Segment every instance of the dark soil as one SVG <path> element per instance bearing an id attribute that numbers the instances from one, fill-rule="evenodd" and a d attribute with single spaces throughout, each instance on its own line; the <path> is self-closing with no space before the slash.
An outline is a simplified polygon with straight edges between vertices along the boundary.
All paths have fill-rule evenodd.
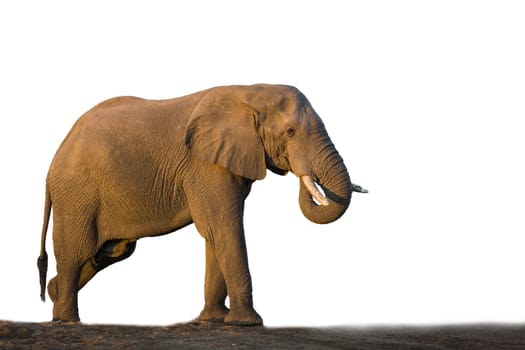
<path id="1" fill-rule="evenodd" d="M 479 325 L 428 327 L 383 327 L 361 328 L 356 327 L 316 328 L 287 328 L 241 327 L 210 324 L 187 323 L 161 327 L 102 325 L 70 324 L 64 323 L 20 323 L 0 321 L 0 349 L 146 349 L 150 350 L 159 349 L 375 349 L 436 349 L 488 349 L 525 349 L 525 325 Z"/>

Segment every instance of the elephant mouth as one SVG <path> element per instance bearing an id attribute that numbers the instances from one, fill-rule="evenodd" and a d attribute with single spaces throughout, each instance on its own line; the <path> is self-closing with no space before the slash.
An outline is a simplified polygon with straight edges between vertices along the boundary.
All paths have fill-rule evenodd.
<path id="1" fill-rule="evenodd" d="M 307 175 L 305 175 L 300 177 L 301 180 L 314 200 L 315 203 L 322 206 L 328 206 L 329 202 L 324 193 L 322 193 L 320 189 L 320 185 L 317 185 L 313 179 L 313 178 Z"/>
<path id="2" fill-rule="evenodd" d="M 285 175 L 289 172 L 286 170 L 284 170 L 277 167 L 273 167 L 269 166 L 268 169 L 274 173 L 283 176 Z"/>
<path id="3" fill-rule="evenodd" d="M 278 167 L 268 155 L 266 152 L 265 156 L 266 160 L 266 165 L 267 169 L 268 169 L 274 173 L 282 176 L 286 175 L 288 172 L 289 171 Z"/>
<path id="4" fill-rule="evenodd" d="M 301 180 L 310 194 L 316 205 L 323 206 L 328 206 L 330 203 L 324 192 L 324 190 L 321 185 L 319 185 L 311 176 L 305 175 L 300 177 Z M 351 184 L 352 188 L 352 192 L 364 193 L 368 193 L 368 190 L 363 188 L 360 186 L 355 184 Z"/>

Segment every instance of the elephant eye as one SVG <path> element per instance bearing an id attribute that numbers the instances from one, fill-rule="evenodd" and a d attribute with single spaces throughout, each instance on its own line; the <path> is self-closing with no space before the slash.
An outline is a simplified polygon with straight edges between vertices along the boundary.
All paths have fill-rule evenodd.
<path id="1" fill-rule="evenodd" d="M 290 128 L 287 129 L 286 133 L 288 137 L 293 137 L 295 134 L 295 129 L 290 127 Z"/>

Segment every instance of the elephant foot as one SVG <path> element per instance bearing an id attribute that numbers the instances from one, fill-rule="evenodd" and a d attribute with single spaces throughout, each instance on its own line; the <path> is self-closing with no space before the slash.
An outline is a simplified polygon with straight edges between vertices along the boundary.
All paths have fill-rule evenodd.
<path id="1" fill-rule="evenodd" d="M 79 318 L 78 308 L 64 305 L 59 303 L 60 302 L 55 302 L 53 308 L 53 322 L 75 323 L 80 322 L 80 316 Z"/>
<path id="2" fill-rule="evenodd" d="M 53 318 L 52 321 L 53 323 L 60 324 L 76 324 L 80 322 L 80 319 L 70 320 L 65 320 L 58 318 Z"/>
<path id="3" fill-rule="evenodd" d="M 232 310 L 228 313 L 224 319 L 224 323 L 229 325 L 246 326 L 258 326 L 263 324 L 263 321 L 260 315 L 253 309 L 248 309 Z"/>
<path id="4" fill-rule="evenodd" d="M 228 314 L 229 310 L 226 306 L 222 305 L 216 305 L 212 306 L 206 306 L 201 312 L 196 321 L 202 322 L 219 323 L 223 323 L 226 315 Z"/>
<path id="5" fill-rule="evenodd" d="M 52 320 L 53 322 L 66 323 L 76 323 L 80 322 L 80 319 L 78 315 L 78 312 L 72 313 L 60 313 L 54 312 L 53 318 Z"/>

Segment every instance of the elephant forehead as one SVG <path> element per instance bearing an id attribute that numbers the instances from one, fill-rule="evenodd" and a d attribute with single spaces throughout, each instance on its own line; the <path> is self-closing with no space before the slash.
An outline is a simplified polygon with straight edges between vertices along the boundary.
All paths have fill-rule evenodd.
<path id="1" fill-rule="evenodd" d="M 310 133 L 317 128 L 323 124 L 318 117 L 317 119 L 316 116 L 308 113 L 303 113 L 295 111 L 291 112 L 280 111 L 278 112 L 274 112 L 269 119 L 267 124 L 267 128 L 276 134 L 283 132 L 290 127 L 296 128 L 306 133 Z"/>
<path id="2" fill-rule="evenodd" d="M 296 116 L 295 118 L 298 125 L 302 130 L 306 132 L 310 132 L 324 126 L 321 119 L 320 119 L 310 106 L 303 106 L 300 110 L 296 112 Z"/>

